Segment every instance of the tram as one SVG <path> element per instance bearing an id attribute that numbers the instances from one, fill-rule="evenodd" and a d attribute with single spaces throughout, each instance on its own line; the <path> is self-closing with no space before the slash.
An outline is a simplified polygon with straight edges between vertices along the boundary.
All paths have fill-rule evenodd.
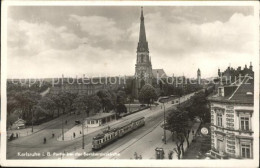
<path id="1" fill-rule="evenodd" d="M 100 134 L 97 134 L 94 138 L 93 136 L 92 145 L 92 150 L 98 150 L 104 147 L 120 138 L 133 131 L 145 125 L 145 120 L 144 122 L 145 117 L 140 117 L 128 122 L 127 122 L 114 128 L 108 129 L 104 131 Z"/>

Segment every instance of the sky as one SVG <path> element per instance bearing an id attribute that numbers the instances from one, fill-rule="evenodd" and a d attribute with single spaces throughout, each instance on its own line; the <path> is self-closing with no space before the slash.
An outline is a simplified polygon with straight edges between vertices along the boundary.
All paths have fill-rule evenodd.
<path id="1" fill-rule="evenodd" d="M 103 76 L 134 75 L 135 71 L 136 54 L 140 25 L 140 7 L 138 6 L 64 6 L 13 6 L 8 8 L 7 29 L 7 78 L 28 78 L 61 77 L 62 75 L 72 77 L 85 75 L 90 77 L 93 76 Z M 174 6 L 168 7 L 144 6 L 144 12 L 146 35 L 149 47 L 152 64 L 153 69 L 163 68 L 168 76 L 173 74 L 176 76 L 184 75 L 188 77 L 196 77 L 198 68 L 200 68 L 202 78 L 217 76 L 217 69 L 220 68 L 222 72 L 230 65 L 235 68 L 242 66 L 249 65 L 254 58 L 254 52 L 253 47 L 257 36 L 254 31 L 254 12 L 252 7 L 226 6 L 211 7 Z"/>

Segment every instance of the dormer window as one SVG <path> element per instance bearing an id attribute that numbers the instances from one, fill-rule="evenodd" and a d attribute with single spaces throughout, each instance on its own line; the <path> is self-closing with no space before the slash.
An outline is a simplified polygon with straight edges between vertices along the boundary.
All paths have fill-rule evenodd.
<path id="1" fill-rule="evenodd" d="M 224 96 L 224 88 L 220 87 L 219 86 L 218 91 L 219 96 Z"/>

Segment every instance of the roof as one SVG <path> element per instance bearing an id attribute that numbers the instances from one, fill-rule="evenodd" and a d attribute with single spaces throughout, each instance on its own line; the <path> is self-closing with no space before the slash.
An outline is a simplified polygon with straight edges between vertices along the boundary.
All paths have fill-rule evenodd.
<path id="1" fill-rule="evenodd" d="M 26 121 L 22 119 L 18 119 L 18 120 L 13 123 L 16 124 L 23 122 L 21 123 L 26 123 Z"/>
<path id="2" fill-rule="evenodd" d="M 248 76 L 245 76 L 240 83 L 239 82 L 235 88 L 234 85 L 234 84 L 227 86 L 221 86 L 226 90 L 224 91 L 228 91 L 228 94 L 225 94 L 225 96 L 219 96 L 218 94 L 210 97 L 208 99 L 211 101 L 227 102 L 234 103 L 238 103 L 253 104 L 254 100 L 254 80 L 252 77 Z"/>
<path id="3" fill-rule="evenodd" d="M 153 76 L 156 78 L 157 77 L 157 73 L 158 73 L 158 77 L 167 77 L 167 76 L 164 70 L 162 69 L 152 69 Z"/>
<path id="4" fill-rule="evenodd" d="M 254 99 L 254 82 L 253 78 L 245 78 L 242 82 L 242 83 L 234 93 L 229 99 L 230 100 L 238 101 L 242 101 L 248 103 L 253 103 Z"/>
<path id="5" fill-rule="evenodd" d="M 88 120 L 95 120 L 104 118 L 115 115 L 115 113 L 98 113 L 100 114 L 96 114 L 96 115 L 89 118 L 86 119 Z"/>
<path id="6" fill-rule="evenodd" d="M 149 52 L 148 43 L 146 39 L 145 27 L 144 23 L 143 8 L 141 8 L 141 12 L 140 23 L 140 27 L 139 40 L 137 50 L 138 52 L 142 52 L 144 51 Z"/>

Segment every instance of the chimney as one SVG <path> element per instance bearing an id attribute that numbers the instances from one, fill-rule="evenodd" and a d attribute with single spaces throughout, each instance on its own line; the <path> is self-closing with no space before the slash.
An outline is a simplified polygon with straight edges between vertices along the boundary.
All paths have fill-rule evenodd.
<path id="1" fill-rule="evenodd" d="M 252 72 L 253 69 L 252 62 L 250 62 L 250 67 L 249 68 Z"/>

